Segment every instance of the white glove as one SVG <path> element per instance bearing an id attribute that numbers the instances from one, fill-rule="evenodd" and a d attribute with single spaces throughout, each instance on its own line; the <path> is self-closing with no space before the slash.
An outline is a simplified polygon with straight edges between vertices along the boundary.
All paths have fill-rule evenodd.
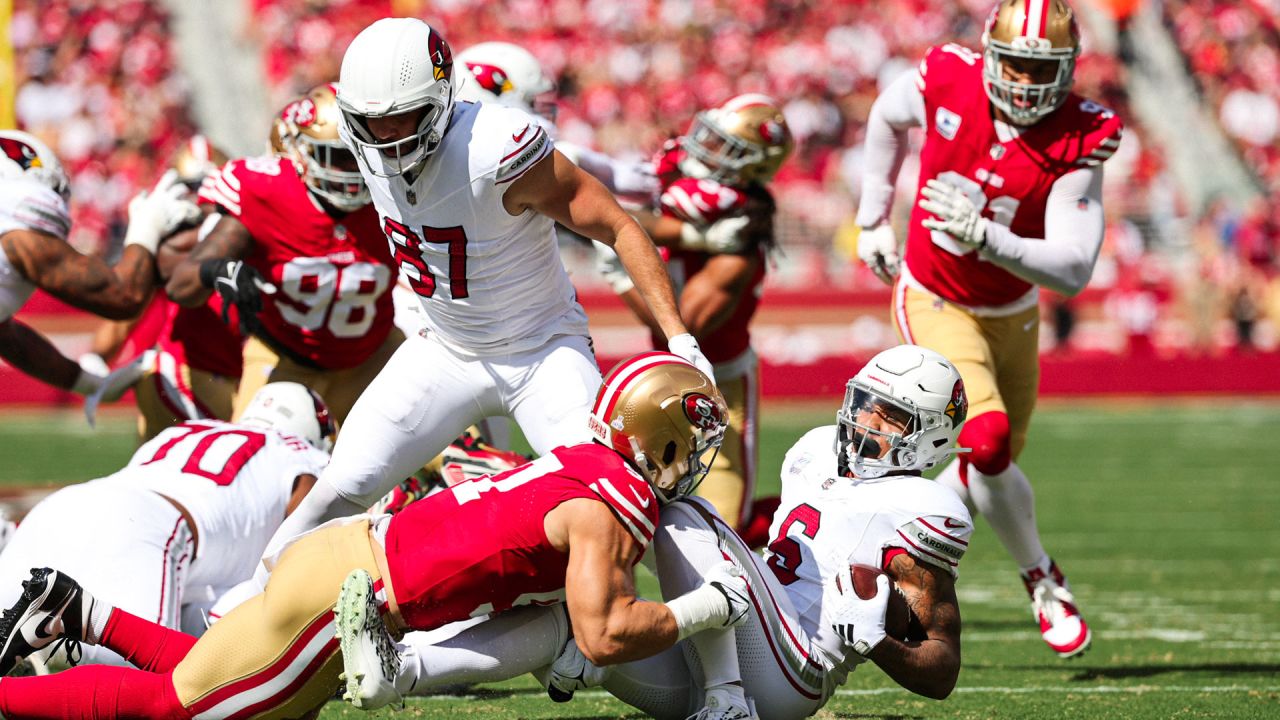
<path id="1" fill-rule="evenodd" d="M 846 566 L 829 582 L 824 594 L 824 603 L 828 608 L 828 616 L 833 631 L 860 656 L 865 657 L 886 637 L 885 620 L 890 590 L 888 577 L 884 575 L 877 576 L 877 594 L 870 600 L 862 600 L 854 589 L 851 570 Z"/>
<path id="2" fill-rule="evenodd" d="M 548 678 L 547 693 L 554 702 L 566 702 L 572 699 L 575 692 L 597 686 L 603 683 L 609 670 L 594 665 L 581 652 L 574 639 L 570 638 L 565 647 L 553 663 Z"/>
<path id="3" fill-rule="evenodd" d="M 746 619 L 751 608 L 748 586 L 744 571 L 733 561 L 726 560 L 712 567 L 704 576 L 705 584 L 718 590 L 725 598 L 729 607 L 728 615 L 722 627 L 733 627 L 739 625 Z"/>
<path id="4" fill-rule="evenodd" d="M 937 218 L 923 219 L 922 224 L 929 229 L 946 233 L 964 246 L 980 249 L 986 245 L 986 230 L 988 221 L 982 217 L 979 209 L 963 190 L 952 184 L 935 178 L 927 181 L 926 185 L 921 191 L 922 198 L 919 202 L 920 207 Z"/>
<path id="5" fill-rule="evenodd" d="M 666 603 L 675 620 L 679 640 L 705 630 L 722 629 L 736 626 L 745 620 L 751 608 L 747 582 L 741 568 L 731 561 L 726 560 L 712 567 L 704 576 L 704 583 L 697 588 Z"/>
<path id="6" fill-rule="evenodd" d="M 151 191 L 142 191 L 133 197 L 128 206 L 129 224 L 124 241 L 125 245 L 139 245 L 154 255 L 161 240 L 182 225 L 197 220 L 200 215 L 199 207 L 185 197 L 189 191 L 178 179 L 176 171 L 171 169 L 164 173 Z"/>
<path id="7" fill-rule="evenodd" d="M 747 236 L 743 231 L 750 223 L 750 217 L 743 215 L 719 220 L 704 229 L 687 222 L 681 226 L 680 247 L 687 250 L 715 254 L 738 253 L 743 251 L 747 244 Z"/>
<path id="8" fill-rule="evenodd" d="M 96 427 L 96 411 L 101 402 L 111 402 L 119 399 L 125 392 L 136 384 L 147 371 L 154 369 L 156 361 L 156 350 L 148 350 L 136 359 L 112 372 L 103 379 L 99 386 L 86 400 L 84 411 L 90 427 Z"/>
<path id="9" fill-rule="evenodd" d="M 690 333 L 683 333 L 669 339 L 668 346 L 670 352 L 681 357 L 702 371 L 715 384 L 715 379 L 713 367 L 702 352 L 696 339 Z"/>
<path id="10" fill-rule="evenodd" d="M 84 372 L 93 374 L 103 378 L 110 374 L 110 367 L 103 357 L 93 352 L 88 352 L 81 355 L 78 359 L 78 364 Z"/>
<path id="11" fill-rule="evenodd" d="M 77 360 L 81 371 L 71 387 L 72 392 L 85 396 L 90 396 L 98 390 L 109 373 L 109 368 L 101 357 L 92 353 L 86 353 Z"/>
<path id="12" fill-rule="evenodd" d="M 887 284 L 892 285 L 900 271 L 901 260 L 896 236 L 890 224 L 884 223 L 874 227 L 862 229 L 857 240 L 857 252 L 860 259 L 874 272 L 877 277 Z"/>

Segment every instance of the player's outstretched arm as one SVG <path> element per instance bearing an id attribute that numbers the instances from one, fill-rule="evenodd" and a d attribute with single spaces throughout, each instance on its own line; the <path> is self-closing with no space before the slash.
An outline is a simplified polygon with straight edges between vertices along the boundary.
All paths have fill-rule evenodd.
<path id="1" fill-rule="evenodd" d="M 209 233 L 174 269 L 165 289 L 172 300 L 186 307 L 197 307 L 205 303 L 213 293 L 213 288 L 201 282 L 200 267 L 205 261 L 226 259 L 238 260 L 248 255 L 252 247 L 252 237 L 246 227 L 236 218 L 223 214 Z"/>
<path id="2" fill-rule="evenodd" d="M 56 387 L 86 394 L 96 389 L 101 378 L 82 371 L 81 367 L 61 354 L 47 339 L 22 322 L 12 318 L 0 323 L 0 357 L 23 373 Z"/>
<path id="3" fill-rule="evenodd" d="M 908 604 L 923 626 L 927 639 L 917 642 L 904 643 L 887 636 L 867 656 L 889 676 L 908 690 L 935 699 L 945 699 L 954 688 L 959 674 L 961 659 L 960 637 L 961 621 L 953 578 L 946 571 L 921 563 L 904 553 L 893 558 L 887 572 L 894 579 L 906 597 Z"/>
<path id="4" fill-rule="evenodd" d="M 917 72 L 902 74 L 892 82 L 874 102 L 868 118 L 863 162 L 862 189 L 856 221 L 859 226 L 869 229 L 888 222 L 894 195 L 894 186 L 908 148 L 907 136 L 910 128 L 924 126 L 924 99 L 919 87 L 921 79 Z"/>
<path id="5" fill-rule="evenodd" d="M 514 215 L 532 208 L 575 232 L 613 247 L 668 339 L 688 332 L 680 318 L 670 280 L 652 242 L 633 217 L 622 208 L 601 182 L 582 170 L 557 151 L 539 162 L 512 184 L 503 197 L 505 210 Z"/>
<path id="6" fill-rule="evenodd" d="M 36 230 L 13 230 L 0 237 L 5 253 L 18 272 L 37 286 L 68 304 L 108 319 L 128 319 L 140 313 L 150 296 L 155 278 L 154 259 L 149 251 L 137 245 L 126 245 L 119 261 L 112 267 L 98 257 L 81 254 L 60 238 Z"/>

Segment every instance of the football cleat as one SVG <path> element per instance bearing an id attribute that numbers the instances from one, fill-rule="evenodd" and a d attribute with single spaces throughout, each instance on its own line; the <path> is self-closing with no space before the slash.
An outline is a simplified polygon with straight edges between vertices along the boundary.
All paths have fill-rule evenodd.
<path id="1" fill-rule="evenodd" d="M 704 707 L 696 714 L 689 716 L 688 720 L 758 720 L 753 701 L 749 698 L 745 698 L 745 705 L 722 691 L 712 690 L 707 693 Z"/>
<path id="2" fill-rule="evenodd" d="M 342 697 L 356 707 L 369 711 L 393 704 L 403 706 L 403 698 L 393 683 L 400 670 L 401 657 L 382 619 L 371 576 L 363 568 L 351 571 L 343 584 L 335 611 L 338 634 L 344 669 L 341 678 L 346 683 Z"/>
<path id="3" fill-rule="evenodd" d="M 47 648 L 51 651 L 60 644 L 66 644 L 66 653 L 69 664 L 76 665 L 80 656 L 79 642 L 86 640 L 85 631 L 89 624 L 89 612 L 93 605 L 93 598 L 75 581 L 68 576 L 48 568 L 31 570 L 31 579 L 23 582 L 23 594 L 15 604 L 0 615 L 0 675 L 7 675 L 20 659 L 29 657 Z"/>
<path id="4" fill-rule="evenodd" d="M 1071 658 L 1079 655 L 1088 649 L 1091 643 L 1091 631 L 1078 609 L 1067 582 L 1055 563 L 1051 559 L 1048 573 L 1036 568 L 1022 575 L 1023 582 L 1032 600 L 1032 612 L 1039 625 L 1043 640 L 1062 658 Z"/>

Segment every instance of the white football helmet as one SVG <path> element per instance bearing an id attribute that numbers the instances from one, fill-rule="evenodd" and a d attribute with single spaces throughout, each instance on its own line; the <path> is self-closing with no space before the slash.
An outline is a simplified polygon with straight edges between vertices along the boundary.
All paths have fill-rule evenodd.
<path id="1" fill-rule="evenodd" d="M 1002 111 L 1016 125 L 1031 125 L 1054 111 L 1065 102 L 1073 84 L 1074 67 L 1080 51 L 1080 37 L 1073 11 L 1064 0 L 1000 0 L 989 17 L 983 35 L 984 55 L 983 66 L 984 86 L 990 102 Z M 1053 74 L 1053 79 L 1043 82 L 1025 84 L 1006 79 L 1003 73 L 1003 63 L 1035 63 L 1031 67 L 1041 66 Z"/>
<path id="2" fill-rule="evenodd" d="M 305 440 L 314 447 L 328 452 L 332 449 L 335 427 L 328 408 L 316 392 L 297 382 L 273 382 L 265 385 L 256 393 L 237 423 L 244 425 L 269 427 Z"/>
<path id="3" fill-rule="evenodd" d="M 458 99 L 473 102 L 489 102 L 517 108 L 554 122 L 557 110 L 554 98 L 548 95 L 555 90 L 555 83 L 546 75 L 537 59 L 525 49 L 513 44 L 504 42 L 484 42 L 468 48 L 457 55 L 459 79 Z"/>
<path id="4" fill-rule="evenodd" d="M 378 177 L 395 177 L 417 170 L 438 147 L 449 124 L 455 100 L 455 79 L 451 49 L 442 36 L 423 21 L 411 18 L 386 18 L 375 22 L 359 33 L 347 49 L 342 62 L 337 98 L 342 114 L 343 140 L 351 147 L 366 170 Z M 407 137 L 383 141 L 375 137 L 368 128 L 367 119 L 399 115 L 420 110 L 424 112 L 415 132 Z"/>
<path id="5" fill-rule="evenodd" d="M 919 474 L 955 452 L 954 443 L 967 414 L 967 398 L 960 374 L 948 360 L 934 351 L 914 345 L 900 345 L 878 353 L 847 383 L 845 398 L 837 414 L 838 429 L 835 449 L 840 474 L 864 479 L 893 474 Z M 858 422 L 859 411 L 872 411 L 904 426 L 903 433 L 889 433 Z M 880 445 L 872 437 L 884 438 L 889 449 L 882 454 Z"/>
<path id="6" fill-rule="evenodd" d="M 0 135 L 0 177 L 31 179 L 52 189 L 65 199 L 69 198 L 70 188 L 70 181 L 53 151 L 44 143 L 31 134 L 16 130 L 1 130 Z"/>

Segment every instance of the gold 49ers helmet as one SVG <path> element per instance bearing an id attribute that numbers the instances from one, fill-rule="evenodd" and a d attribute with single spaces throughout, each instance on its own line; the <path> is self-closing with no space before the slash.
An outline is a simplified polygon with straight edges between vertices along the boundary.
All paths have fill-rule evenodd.
<path id="1" fill-rule="evenodd" d="M 731 99 L 719 107 L 703 111 L 696 115 L 688 133 L 681 140 L 681 147 L 687 153 L 680 170 L 691 177 L 710 179 L 730 186 L 742 186 L 753 182 L 764 183 L 770 180 L 793 150 L 794 142 L 784 116 L 773 99 L 761 94 L 744 94 Z"/>
<path id="2" fill-rule="evenodd" d="M 314 87 L 302 98 L 286 106 L 280 117 L 293 132 L 282 137 L 284 150 L 300 165 L 304 180 L 312 192 L 340 211 L 352 212 L 369 203 L 370 195 L 354 155 L 339 139 L 339 124 L 342 116 L 336 98 L 336 89 L 333 84 L 327 83 Z"/>
<path id="3" fill-rule="evenodd" d="M 268 147 L 270 154 L 277 156 L 290 157 L 292 143 L 296 130 L 284 117 L 294 103 L 290 103 L 281 113 L 272 119 L 271 128 L 268 141 Z"/>
<path id="4" fill-rule="evenodd" d="M 1072 86 L 1075 63 L 1080 51 L 1079 33 L 1073 11 L 1064 0 L 1001 0 L 992 11 L 983 36 L 984 50 L 984 85 L 991 103 L 1017 125 L 1033 124 L 1054 111 L 1065 102 Z M 1005 76 L 1006 65 L 1032 77 L 1031 83 L 1016 82 Z"/>
<path id="5" fill-rule="evenodd" d="M 705 453 L 719 447 L 723 437 L 727 415 L 727 406 L 720 392 L 706 375 L 679 356 L 664 352 L 649 352 L 634 356 L 620 363 L 604 378 L 588 422 L 594 438 L 628 458 L 649 482 L 660 502 L 665 503 L 691 493 L 706 475 L 711 462 L 702 460 Z"/>
<path id="6" fill-rule="evenodd" d="M 192 137 L 177 150 L 170 163 L 172 168 L 177 172 L 179 181 L 186 185 L 193 192 L 197 191 L 206 176 L 216 171 L 228 161 L 228 156 L 214 145 L 203 135 L 198 135 Z"/>

